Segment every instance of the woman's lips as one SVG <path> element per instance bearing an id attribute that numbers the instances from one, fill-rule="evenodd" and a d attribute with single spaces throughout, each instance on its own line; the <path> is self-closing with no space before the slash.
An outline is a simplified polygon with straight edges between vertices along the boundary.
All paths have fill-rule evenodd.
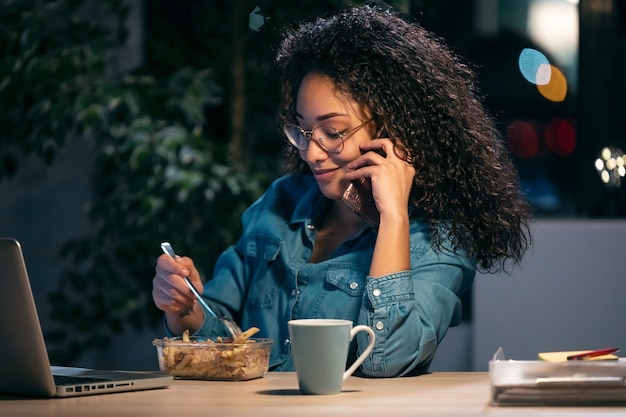
<path id="1" fill-rule="evenodd" d="M 334 168 L 332 169 L 313 169 L 312 171 L 316 180 L 319 181 L 323 182 L 327 182 L 331 180 L 338 168 Z"/>

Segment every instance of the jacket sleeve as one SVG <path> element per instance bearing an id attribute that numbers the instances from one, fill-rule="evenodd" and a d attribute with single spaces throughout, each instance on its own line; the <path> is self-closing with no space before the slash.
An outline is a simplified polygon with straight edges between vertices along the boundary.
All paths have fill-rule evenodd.
<path id="1" fill-rule="evenodd" d="M 378 377 L 393 377 L 426 372 L 435 354 L 438 345 L 445 335 L 449 327 L 459 324 L 461 320 L 461 304 L 459 296 L 471 286 L 476 271 L 475 262 L 471 259 L 446 252 L 436 252 L 420 235 L 411 235 L 411 270 L 376 278 L 368 277 L 367 286 L 363 299 L 359 322 L 368 325 L 374 330 L 376 337 L 374 349 L 361 366 L 361 372 L 367 376 Z M 359 351 L 367 345 L 367 335 L 361 332 L 357 336 Z"/>

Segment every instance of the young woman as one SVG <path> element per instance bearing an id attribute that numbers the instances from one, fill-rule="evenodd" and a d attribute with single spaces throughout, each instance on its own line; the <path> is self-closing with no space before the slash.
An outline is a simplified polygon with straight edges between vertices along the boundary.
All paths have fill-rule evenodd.
<path id="1" fill-rule="evenodd" d="M 471 286 L 476 270 L 493 271 L 519 261 L 529 244 L 529 208 L 520 190 L 517 175 L 494 124 L 476 96 L 473 73 L 434 35 L 390 10 L 365 5 L 299 27 L 286 35 L 278 50 L 277 63 L 281 75 L 282 101 L 278 119 L 290 145 L 287 151 L 290 173 L 276 180 L 242 218 L 243 233 L 238 243 L 221 254 L 212 277 L 203 284 L 191 258 L 158 257 L 153 289 L 154 303 L 165 312 L 167 332 L 177 336 L 185 330 L 210 336 L 220 332 L 215 322 L 205 317 L 181 278 L 187 275 L 216 311 L 234 318 L 243 328 L 258 327 L 260 336 L 273 338 L 270 370 L 293 370 L 286 322 L 295 318 L 339 318 L 370 326 L 376 333 L 375 349 L 359 370 L 366 376 L 390 377 L 425 372 L 448 328 L 461 322 L 460 295 Z M 341 199 L 351 183 L 361 181 L 370 186 L 355 196 L 358 204 L 373 200 L 372 223 Z M 357 337 L 350 354 L 354 356 L 368 341 Z"/>

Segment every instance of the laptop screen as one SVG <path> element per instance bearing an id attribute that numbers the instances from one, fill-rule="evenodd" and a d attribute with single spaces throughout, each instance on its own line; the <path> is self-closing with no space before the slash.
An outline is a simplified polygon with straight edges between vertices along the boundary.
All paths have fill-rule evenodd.
<path id="1" fill-rule="evenodd" d="M 0 392 L 47 397 L 85 395 L 107 392 L 134 391 L 144 389 L 163 388 L 169 386 L 173 380 L 172 376 L 152 372 L 103 371 L 83 368 L 51 367 L 28 276 L 27 270 L 20 243 L 12 238 L 0 238 L 0 332 L 2 339 L 0 346 L 0 357 L 2 361 L 0 368 Z M 93 377 L 108 383 L 70 382 L 63 386 L 55 385 L 52 372 L 53 368 L 68 376 Z"/>

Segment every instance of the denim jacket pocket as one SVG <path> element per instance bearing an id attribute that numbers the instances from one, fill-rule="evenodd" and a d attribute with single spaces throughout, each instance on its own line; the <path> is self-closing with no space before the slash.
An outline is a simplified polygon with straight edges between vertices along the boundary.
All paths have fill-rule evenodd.
<path id="1" fill-rule="evenodd" d="M 267 261 L 267 262 L 275 260 L 280 250 L 281 240 L 273 236 L 255 233 L 251 233 L 246 240 L 246 256 L 261 261 Z"/>
<path id="2" fill-rule="evenodd" d="M 331 284 L 344 292 L 348 295 L 354 297 L 361 297 L 365 290 L 368 271 L 361 265 L 350 262 L 330 262 L 328 270 L 326 280 L 327 283 Z"/>
<path id="3" fill-rule="evenodd" d="M 251 233 L 247 239 L 245 248 L 246 256 L 250 261 L 251 268 L 250 271 L 254 274 L 250 282 L 250 287 L 248 293 L 250 297 L 248 301 L 252 308 L 266 309 L 271 308 L 274 304 L 279 285 L 278 279 L 285 274 L 278 273 L 276 269 L 281 267 L 276 261 L 279 256 L 281 245 L 281 240 L 273 236 L 255 233 Z"/>

